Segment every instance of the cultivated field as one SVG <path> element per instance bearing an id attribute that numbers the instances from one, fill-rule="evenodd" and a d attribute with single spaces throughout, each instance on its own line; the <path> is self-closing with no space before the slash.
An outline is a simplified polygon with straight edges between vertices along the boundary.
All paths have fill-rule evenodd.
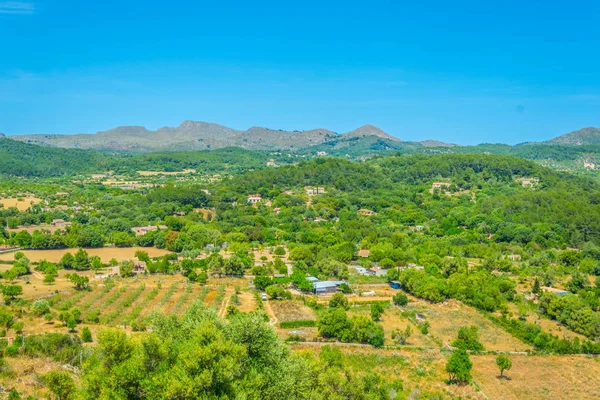
<path id="1" fill-rule="evenodd" d="M 136 251 L 146 251 L 150 257 L 158 257 L 170 253 L 169 251 L 152 247 L 139 247 L 121 248 L 111 247 L 109 248 L 91 248 L 86 250 L 90 256 L 99 256 L 104 263 L 108 263 L 113 257 L 119 261 L 129 260 L 134 257 Z M 78 248 L 72 248 L 68 249 L 48 250 L 24 250 L 22 251 L 31 262 L 38 262 L 42 260 L 46 260 L 52 262 L 58 262 L 65 253 L 69 252 L 73 254 L 77 252 Z M 7 260 L 9 261 L 14 259 L 14 252 L 0 254 L 0 260 Z"/>

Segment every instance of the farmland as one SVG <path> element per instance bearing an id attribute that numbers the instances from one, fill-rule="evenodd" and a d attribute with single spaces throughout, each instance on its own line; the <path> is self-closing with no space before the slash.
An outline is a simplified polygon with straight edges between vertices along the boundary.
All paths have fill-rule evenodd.
<path id="1" fill-rule="evenodd" d="M 98 256 L 103 262 L 108 263 L 113 257 L 118 261 L 128 260 L 134 257 L 136 251 L 147 251 L 151 257 L 156 257 L 164 255 L 169 251 L 153 248 L 130 247 L 132 248 L 92 248 L 87 250 L 90 256 Z M 47 250 L 24 250 L 22 251 L 28 259 L 34 262 L 38 262 L 42 260 L 46 260 L 52 262 L 58 263 L 65 253 L 71 253 L 73 254 L 79 249 L 75 248 L 73 249 Z M 0 255 L 0 260 L 11 261 L 14 257 L 14 253 L 4 253 Z"/>

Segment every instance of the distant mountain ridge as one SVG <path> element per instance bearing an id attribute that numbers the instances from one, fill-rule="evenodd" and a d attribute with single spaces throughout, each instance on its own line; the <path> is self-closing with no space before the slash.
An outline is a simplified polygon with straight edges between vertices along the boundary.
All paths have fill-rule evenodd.
<path id="1" fill-rule="evenodd" d="M 340 134 L 322 128 L 303 131 L 291 131 L 277 130 L 261 127 L 252 127 L 246 130 L 238 130 L 214 123 L 186 120 L 177 127 L 163 127 L 153 131 L 141 126 L 122 126 L 92 134 L 75 134 L 71 135 L 53 134 L 44 134 L 11 136 L 12 139 L 28 143 L 54 147 L 139 152 L 201 150 L 229 147 L 236 147 L 252 150 L 297 150 L 309 148 L 330 142 L 344 142 L 353 143 L 370 138 L 376 138 L 387 143 L 401 143 L 401 139 L 395 137 L 372 125 L 365 125 L 346 133 Z"/>
<path id="2" fill-rule="evenodd" d="M 546 143 L 552 144 L 573 145 L 600 145 L 600 128 L 591 127 L 587 127 L 582 129 L 559 136 L 548 141 Z"/>

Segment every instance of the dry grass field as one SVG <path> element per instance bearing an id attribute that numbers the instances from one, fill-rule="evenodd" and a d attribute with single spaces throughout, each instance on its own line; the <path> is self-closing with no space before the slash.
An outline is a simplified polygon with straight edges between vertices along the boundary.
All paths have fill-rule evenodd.
<path id="1" fill-rule="evenodd" d="M 531 346 L 525 344 L 495 325 L 473 308 L 455 300 L 451 300 L 441 304 L 433 304 L 422 301 L 409 304 L 405 310 L 411 314 L 418 313 L 424 314 L 430 325 L 429 331 L 431 335 L 442 341 L 443 345 L 451 343 L 457 336 L 458 331 L 461 327 L 474 325 L 478 327 L 481 342 L 484 344 L 486 350 L 499 351 L 523 351 L 530 350 Z"/>
<path id="2" fill-rule="evenodd" d="M 28 209 L 31 205 L 39 203 L 43 200 L 35 197 L 20 197 L 18 198 L 6 198 L 0 199 L 0 204 L 6 209 L 12 207 L 16 207 L 20 211 L 24 211 Z"/>
<path id="3" fill-rule="evenodd" d="M 551 399 L 600 399 L 600 359 L 574 356 L 510 356 L 512 361 L 512 369 L 505 373 L 511 380 L 498 379 L 499 372 L 495 362 L 495 356 L 477 356 L 472 358 L 473 364 L 474 378 L 489 399 L 507 400 L 536 399 L 542 400 Z"/>
<path id="4" fill-rule="evenodd" d="M 144 251 L 148 253 L 150 257 L 158 257 L 170 253 L 168 250 L 153 248 L 155 247 L 130 247 L 128 248 L 107 247 L 103 248 L 91 248 L 86 250 L 90 256 L 99 256 L 104 263 L 108 263 L 113 257 L 118 261 L 131 260 L 135 255 L 135 251 Z M 24 250 L 22 251 L 29 260 L 33 262 L 38 262 L 42 260 L 46 260 L 52 262 L 59 262 L 63 255 L 68 252 L 73 254 L 79 250 L 76 247 L 69 249 L 47 250 Z M 14 252 L 0 254 L 0 260 L 5 260 L 9 261 L 14 259 Z"/>
<path id="5" fill-rule="evenodd" d="M 281 301 L 270 301 L 269 303 L 274 313 L 279 321 L 284 322 L 302 320 L 316 320 L 316 314 L 312 309 L 304 305 L 301 301 L 293 300 L 283 300 Z"/>

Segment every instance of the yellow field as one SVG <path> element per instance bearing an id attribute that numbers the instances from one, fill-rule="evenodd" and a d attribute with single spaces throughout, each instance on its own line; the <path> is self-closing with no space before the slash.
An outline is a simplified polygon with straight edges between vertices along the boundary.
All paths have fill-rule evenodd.
<path id="1" fill-rule="evenodd" d="M 99 256 L 104 263 L 108 263 L 113 257 L 119 261 L 129 260 L 133 258 L 136 251 L 144 251 L 148 253 L 150 257 L 157 257 L 170 253 L 169 251 L 152 247 L 111 248 L 98 248 L 86 249 L 90 257 L 91 256 Z M 65 253 L 69 252 L 73 254 L 79 250 L 76 248 L 69 249 L 47 250 L 23 250 L 22 252 L 33 262 L 38 262 L 44 259 L 51 262 L 58 262 Z M 0 255 L 0 260 L 14 260 L 14 253 L 4 253 Z"/>
<path id="2" fill-rule="evenodd" d="M 21 197 L 19 198 L 8 198 L 0 199 L 0 203 L 7 209 L 11 207 L 16 207 L 20 211 L 24 211 L 28 209 L 31 205 L 39 203 L 43 200 L 35 197 Z"/>
<path id="3" fill-rule="evenodd" d="M 491 399 L 513 400 L 528 399 L 600 399 L 600 360 L 586 357 L 568 356 L 509 356 L 512 361 L 512 369 L 504 373 L 510 380 L 497 379 L 499 372 L 495 362 L 495 356 L 472 356 L 473 366 L 473 377 L 480 386 L 483 392 Z"/>

